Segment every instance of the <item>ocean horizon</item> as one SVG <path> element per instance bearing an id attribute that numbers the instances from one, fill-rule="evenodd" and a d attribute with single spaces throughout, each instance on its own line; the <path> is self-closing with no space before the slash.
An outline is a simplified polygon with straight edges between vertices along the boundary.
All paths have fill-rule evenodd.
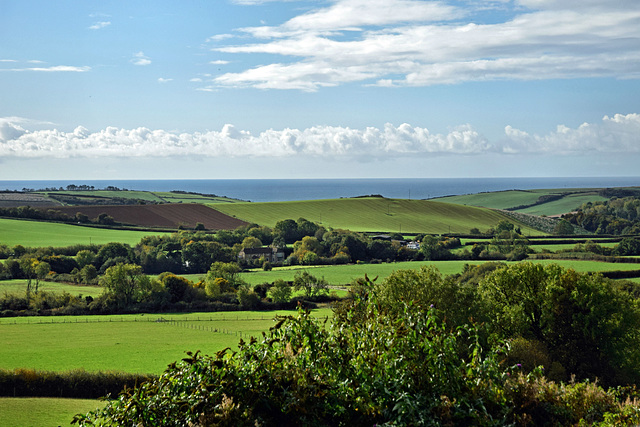
<path id="1" fill-rule="evenodd" d="M 69 184 L 94 186 L 97 190 L 111 186 L 122 189 L 146 191 L 182 191 L 215 195 L 255 202 L 266 202 L 346 198 L 370 195 L 379 195 L 389 198 L 414 199 L 429 199 L 452 195 L 458 195 L 507 190 L 527 190 L 557 188 L 598 188 L 640 186 L 640 177 L 545 177 L 525 178 L 397 178 L 327 179 L 194 179 L 172 180 L 0 180 L 0 190 L 19 191 L 24 189 L 65 188 Z"/>

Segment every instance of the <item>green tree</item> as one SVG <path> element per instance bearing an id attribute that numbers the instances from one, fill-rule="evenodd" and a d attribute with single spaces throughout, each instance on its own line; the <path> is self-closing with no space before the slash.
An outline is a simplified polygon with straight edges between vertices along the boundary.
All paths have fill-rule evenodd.
<path id="1" fill-rule="evenodd" d="M 77 252 L 76 257 L 76 261 L 78 265 L 79 268 L 82 268 L 90 264 L 94 263 L 96 259 L 96 255 L 93 251 L 87 250 L 82 250 Z"/>
<path id="2" fill-rule="evenodd" d="M 296 291 L 301 290 L 304 292 L 306 298 L 314 298 L 321 295 L 326 295 L 328 292 L 328 284 L 324 277 L 318 278 L 310 274 L 306 271 L 299 271 L 294 275 L 293 286 Z"/>
<path id="3" fill-rule="evenodd" d="M 244 248 L 259 248 L 263 246 L 263 243 L 258 238 L 251 236 L 247 236 L 249 237 L 244 238 L 241 244 L 243 249 Z"/>
<path id="4" fill-rule="evenodd" d="M 168 293 L 171 304 L 182 300 L 185 294 L 190 287 L 192 287 L 192 283 L 187 279 L 169 272 L 166 272 L 159 275 L 158 279 L 161 282 Z"/>
<path id="5" fill-rule="evenodd" d="M 519 337 L 542 344 L 548 349 L 552 360 L 558 364 L 557 373 L 575 374 L 579 379 L 600 379 L 603 383 L 612 384 L 635 382 L 640 380 L 640 371 L 636 362 L 640 357 L 640 312 L 637 302 L 628 294 L 621 291 L 601 275 L 580 274 L 571 269 L 566 270 L 554 264 L 546 266 L 525 262 L 497 269 L 480 282 L 479 292 L 487 317 L 487 326 L 497 338 L 508 339 Z"/>
<path id="6" fill-rule="evenodd" d="M 615 255 L 622 256 L 627 256 L 640 255 L 640 240 L 635 238 L 625 237 L 614 247 L 613 252 Z"/>
<path id="7" fill-rule="evenodd" d="M 91 284 L 97 279 L 98 275 L 97 269 L 91 264 L 86 264 L 80 271 L 80 276 L 82 280 L 83 283 L 87 284 Z"/>
<path id="8" fill-rule="evenodd" d="M 565 219 L 560 219 L 554 227 L 553 232 L 553 234 L 558 235 L 570 235 L 574 234 L 574 229 L 571 223 Z"/>
<path id="9" fill-rule="evenodd" d="M 293 243 L 298 240 L 300 235 L 298 231 L 298 224 L 294 220 L 290 219 L 285 219 L 277 222 L 274 227 L 274 238 L 279 237 L 283 239 L 286 243 Z"/>
<path id="10" fill-rule="evenodd" d="M 281 279 L 277 279 L 270 290 L 269 294 L 273 301 L 277 303 L 283 303 L 288 302 L 291 298 L 292 291 L 291 287 L 288 283 Z"/>
<path id="11" fill-rule="evenodd" d="M 119 308 L 127 308 L 134 304 L 137 300 L 137 296 L 141 279 L 145 277 L 140 266 L 133 264 L 127 264 L 121 263 L 110 267 L 106 270 L 104 275 L 100 278 L 100 284 L 105 288 L 105 292 L 112 296 Z"/>

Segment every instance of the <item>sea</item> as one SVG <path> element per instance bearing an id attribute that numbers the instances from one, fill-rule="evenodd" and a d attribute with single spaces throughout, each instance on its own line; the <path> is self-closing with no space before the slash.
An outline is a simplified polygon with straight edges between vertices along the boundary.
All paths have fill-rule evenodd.
<path id="1" fill-rule="evenodd" d="M 0 190 L 19 191 L 25 189 L 65 188 L 69 184 L 93 186 L 97 189 L 103 189 L 109 186 L 130 190 L 155 191 L 182 191 L 216 195 L 254 202 L 267 202 L 345 198 L 372 195 L 379 195 L 389 198 L 416 199 L 429 199 L 452 195 L 458 195 L 507 190 L 522 190 L 560 188 L 595 188 L 640 186 L 640 177 L 557 177 L 501 178 L 406 178 L 391 179 L 375 178 L 351 179 L 199 179 L 169 180 L 7 180 L 0 181 Z"/>

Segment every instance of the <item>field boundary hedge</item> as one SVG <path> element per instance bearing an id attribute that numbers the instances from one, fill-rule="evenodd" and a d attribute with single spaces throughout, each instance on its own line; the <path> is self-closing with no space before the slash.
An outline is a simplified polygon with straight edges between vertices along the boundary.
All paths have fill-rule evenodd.
<path id="1" fill-rule="evenodd" d="M 124 388 L 133 388 L 148 381 L 155 380 L 158 376 L 147 374 L 137 374 L 111 371 L 103 372 L 89 372 L 82 370 L 76 370 L 64 372 L 41 371 L 30 369 L 15 369 L 13 370 L 0 370 L 0 396 L 9 397 L 53 397 L 95 399 L 110 396 L 116 397 Z"/>

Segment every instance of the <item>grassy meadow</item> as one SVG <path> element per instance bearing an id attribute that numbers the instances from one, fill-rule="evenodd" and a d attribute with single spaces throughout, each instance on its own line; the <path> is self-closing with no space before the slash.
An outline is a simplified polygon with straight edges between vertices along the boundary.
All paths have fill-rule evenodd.
<path id="1" fill-rule="evenodd" d="M 363 232 L 387 232 L 440 234 L 445 233 L 468 233 L 473 227 L 483 230 L 493 227 L 501 220 L 515 221 L 498 212 L 482 208 L 425 200 L 390 199 L 374 197 L 286 202 L 240 203 L 210 205 L 215 209 L 248 222 L 252 222 L 272 227 L 280 220 L 288 218 L 295 219 L 302 217 L 310 221 L 317 222 L 326 227 L 339 228 Z M 521 225 L 522 231 L 528 235 L 541 235 L 540 231 Z"/>
<path id="2" fill-rule="evenodd" d="M 154 233 L 148 232 L 98 228 L 65 224 L 0 218 L 0 244 L 11 246 L 20 244 L 26 247 L 62 247 L 80 244 L 105 244 L 111 242 L 119 242 L 134 245 L 138 243 L 142 237 Z"/>
<path id="3" fill-rule="evenodd" d="M 41 281 L 39 287 L 39 291 L 43 291 L 55 293 L 59 293 L 66 292 L 72 295 L 76 296 L 80 294 L 83 296 L 90 296 L 95 298 L 103 293 L 103 288 L 99 286 L 76 285 L 67 283 Z M 0 281 L 0 295 L 11 294 L 17 294 L 24 295 L 27 281 L 23 279 L 13 279 Z"/>
<path id="4" fill-rule="evenodd" d="M 159 374 L 171 363 L 184 357 L 186 351 L 200 350 L 206 354 L 212 354 L 227 347 L 236 348 L 239 340 L 254 336 L 258 337 L 274 325 L 275 314 L 290 315 L 296 311 L 284 311 L 266 312 L 229 312 L 145 315 L 31 317 L 11 318 L 0 318 L 0 334 L 3 344 L 0 348 L 0 368 L 5 369 L 23 368 L 40 370 L 63 371 L 82 369 L 89 371 L 117 371 Z M 331 309 L 316 309 L 313 314 L 319 318 L 331 316 Z"/>

